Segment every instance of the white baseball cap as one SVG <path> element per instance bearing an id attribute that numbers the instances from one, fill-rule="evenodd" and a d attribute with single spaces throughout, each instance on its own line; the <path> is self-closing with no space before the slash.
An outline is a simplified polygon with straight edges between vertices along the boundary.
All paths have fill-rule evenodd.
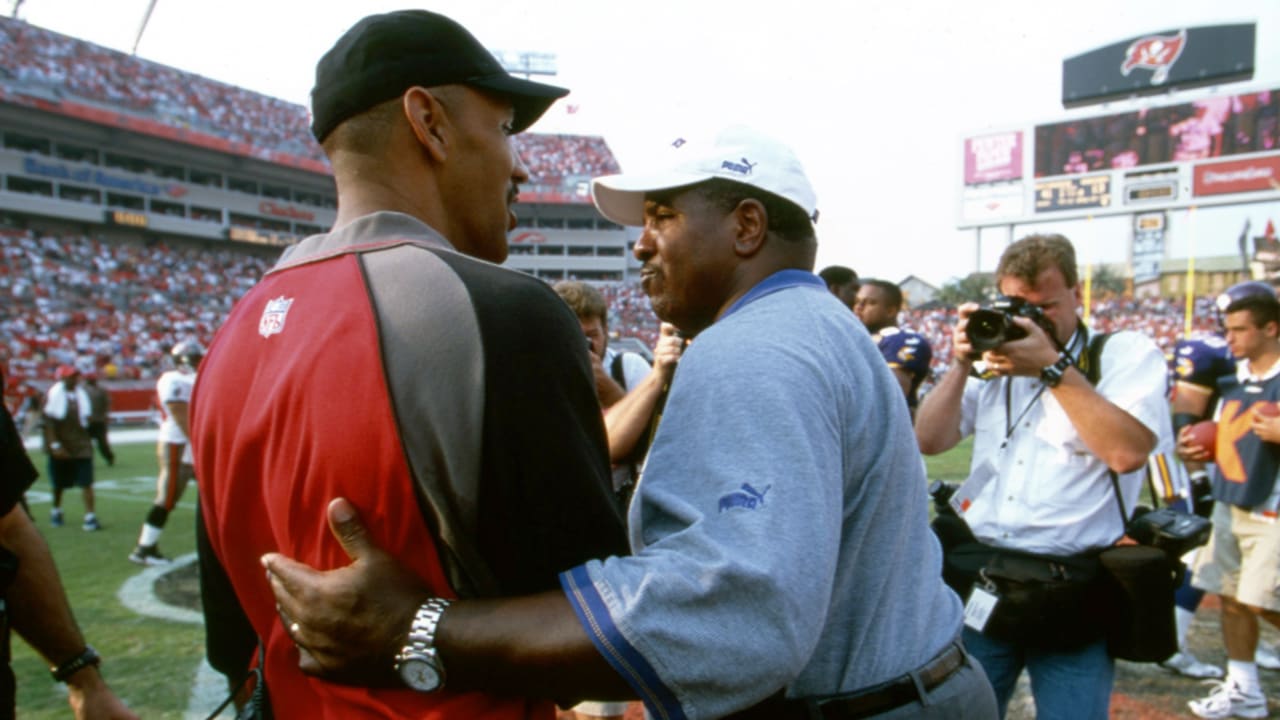
<path id="1" fill-rule="evenodd" d="M 644 197 L 646 193 L 686 186 L 715 178 L 721 178 L 753 186 L 789 201 L 802 209 L 813 223 L 817 220 L 816 196 L 799 160 L 789 148 L 773 138 L 743 126 L 732 126 L 720 131 L 711 142 L 702 143 L 678 139 L 672 143 L 673 150 L 668 168 L 651 173 L 602 176 L 591 181 L 593 202 L 605 217 L 622 225 L 640 226 L 644 224 Z"/>

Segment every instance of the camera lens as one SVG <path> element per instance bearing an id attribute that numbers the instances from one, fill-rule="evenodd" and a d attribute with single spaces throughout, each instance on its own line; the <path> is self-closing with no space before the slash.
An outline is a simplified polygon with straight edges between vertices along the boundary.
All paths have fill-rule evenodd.
<path id="1" fill-rule="evenodd" d="M 982 352 L 997 347 L 1005 342 L 1009 323 L 1004 313 L 992 310 L 980 309 L 969 315 L 966 330 L 966 334 L 975 351 Z"/>

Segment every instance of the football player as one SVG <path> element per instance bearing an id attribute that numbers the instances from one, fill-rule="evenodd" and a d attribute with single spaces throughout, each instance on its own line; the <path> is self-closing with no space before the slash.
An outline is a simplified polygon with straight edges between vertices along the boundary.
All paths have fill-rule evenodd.
<path id="1" fill-rule="evenodd" d="M 918 403 L 918 390 L 924 379 L 928 377 L 932 358 L 932 349 L 926 338 L 918 333 L 898 327 L 898 316 L 903 304 L 902 292 L 897 285 L 883 280 L 869 279 L 863 281 L 857 293 L 854 311 L 876 341 L 880 351 L 902 388 L 909 408 L 913 417 Z"/>
<path id="2" fill-rule="evenodd" d="M 176 344 L 170 354 L 175 368 L 162 374 L 157 383 L 157 398 L 161 409 L 162 419 L 158 435 L 157 454 L 159 469 L 157 479 L 157 494 L 142 526 L 137 546 L 129 555 L 129 560 L 140 565 L 164 564 L 170 561 L 159 550 L 158 543 L 169 514 L 180 498 L 190 480 L 194 478 L 193 458 L 188 439 L 188 408 L 200 361 L 204 353 L 203 347 L 193 341 L 183 341 Z"/>
<path id="3" fill-rule="evenodd" d="M 1235 374 L 1235 360 L 1221 334 L 1199 334 L 1178 341 L 1170 360 L 1173 389 L 1172 411 L 1175 435 L 1180 435 L 1184 429 L 1202 420 L 1210 419 L 1217 404 L 1217 380 Z M 1180 650 L 1160 664 L 1164 669 L 1192 678 L 1222 678 L 1224 673 L 1221 668 L 1200 661 L 1186 649 L 1185 640 L 1187 629 L 1204 593 L 1190 585 L 1190 573 L 1186 573 L 1183 586 L 1177 591 L 1175 612 Z M 1182 509 L 1191 510 L 1204 517 L 1209 517 L 1212 506 L 1208 471 L 1203 463 L 1185 462 L 1188 482 L 1181 493 L 1177 482 L 1170 486 L 1166 501 L 1172 504 L 1180 500 Z M 1247 281 L 1232 286 L 1216 298 L 1215 303 L 1219 315 L 1233 302 L 1254 295 L 1275 296 L 1274 290 L 1265 282 Z M 1260 642 L 1255 656 L 1258 667 L 1280 671 L 1280 656 L 1273 647 Z"/>

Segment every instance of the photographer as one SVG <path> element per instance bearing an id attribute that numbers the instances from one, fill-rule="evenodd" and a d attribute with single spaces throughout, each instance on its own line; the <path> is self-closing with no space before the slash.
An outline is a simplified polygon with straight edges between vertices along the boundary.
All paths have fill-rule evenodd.
<path id="1" fill-rule="evenodd" d="M 962 304 L 953 338 L 951 367 L 922 403 L 915 430 L 922 452 L 932 455 L 951 449 L 965 436 L 974 435 L 971 474 L 952 500 L 976 539 L 987 546 L 1053 558 L 1054 567 L 1088 566 L 1098 551 L 1116 542 L 1124 533 L 1110 473 L 1118 473 L 1126 508 L 1133 508 L 1141 483 L 1141 471 L 1168 416 L 1165 395 L 1166 378 L 1163 357 L 1151 340 L 1139 333 L 1121 332 L 1108 337 L 1100 352 L 1100 379 L 1095 389 L 1082 366 L 1089 364 L 1091 334 L 1077 316 L 1082 303 L 1073 246 L 1061 235 L 1031 235 L 1010 245 L 1001 257 L 996 273 L 999 290 L 1009 301 L 1002 334 L 990 338 L 993 326 L 984 322 L 978 337 L 998 344 L 980 353 L 986 372 L 971 378 L 977 351 L 969 330 L 978 305 Z M 963 639 L 988 672 L 1003 713 L 1022 668 L 1030 673 L 1038 718 L 1107 718 L 1115 667 L 1103 637 L 1104 617 L 1094 603 L 1092 590 L 1085 581 L 1073 594 L 1044 610 L 1051 628 L 1071 628 L 1069 633 L 993 637 L 993 629 L 982 622 L 981 604 L 991 595 L 957 587 L 968 598 L 970 613 Z M 998 595 L 986 614 L 997 615 L 1002 600 Z"/>

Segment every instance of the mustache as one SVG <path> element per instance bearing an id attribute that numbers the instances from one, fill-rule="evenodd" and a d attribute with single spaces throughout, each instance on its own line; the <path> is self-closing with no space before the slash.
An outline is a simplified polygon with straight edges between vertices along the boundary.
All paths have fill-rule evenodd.
<path id="1" fill-rule="evenodd" d="M 517 201 L 519 194 L 519 186 L 514 184 L 509 188 L 507 195 L 508 204 L 513 204 Z"/>

